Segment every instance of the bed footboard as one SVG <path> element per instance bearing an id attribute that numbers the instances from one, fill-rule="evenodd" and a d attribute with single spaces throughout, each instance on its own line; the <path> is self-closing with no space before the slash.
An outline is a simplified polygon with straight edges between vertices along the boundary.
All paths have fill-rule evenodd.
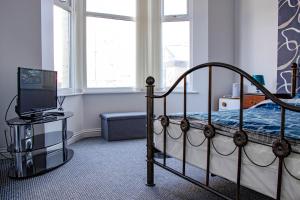
<path id="1" fill-rule="evenodd" d="M 154 182 L 154 152 L 153 133 L 153 125 L 154 105 L 154 99 L 152 98 L 154 94 L 154 83 L 155 81 L 153 77 L 148 77 L 146 81 L 147 85 L 146 88 L 147 86 L 147 186 L 151 186 L 151 187 L 155 185 Z"/>
<path id="2" fill-rule="evenodd" d="M 215 126 L 212 122 L 212 68 L 225 68 L 239 74 L 240 82 L 240 98 L 239 121 L 238 129 L 233 136 L 234 148 L 238 151 L 237 156 L 236 189 L 235 199 L 240 200 L 241 178 L 243 170 L 242 163 L 242 156 L 245 156 L 245 149 L 244 148 L 249 142 L 247 131 L 244 130 L 243 104 L 244 88 L 244 80 L 246 79 L 258 88 L 265 96 L 276 104 L 280 106 L 281 110 L 281 117 L 280 132 L 278 138 L 273 142 L 272 151 L 275 157 L 278 161 L 276 199 L 278 200 L 281 198 L 283 170 L 285 166 L 284 160 L 290 155 L 292 151 L 290 142 L 285 136 L 285 122 L 286 110 L 300 112 L 300 107 L 295 106 L 285 103 L 270 92 L 263 86 L 258 83 L 251 75 L 236 67 L 223 63 L 214 63 L 216 62 L 199 65 L 190 69 L 180 76 L 171 88 L 164 95 L 154 95 L 154 85 L 155 81 L 153 77 L 148 77 L 146 81 L 147 93 L 146 97 L 147 99 L 147 186 L 154 186 L 154 164 L 203 188 L 211 192 L 224 199 L 232 199 L 210 187 L 210 169 L 211 151 L 213 143 L 212 141 L 216 134 Z M 204 126 L 203 131 L 207 144 L 206 175 L 204 184 L 186 175 L 186 148 L 187 134 L 190 129 L 190 123 L 187 114 L 187 81 L 186 76 L 195 71 L 204 68 L 208 68 L 208 103 L 207 108 L 208 117 L 207 122 Z M 180 128 L 183 134 L 182 170 L 180 172 L 171 168 L 166 165 L 167 151 L 166 152 L 167 129 L 170 123 L 170 120 L 167 114 L 167 99 L 169 95 L 182 80 L 183 82 L 183 118 L 180 124 Z M 162 132 L 163 136 L 163 158 L 162 162 L 159 162 L 154 159 L 154 143 L 153 139 L 154 127 L 154 99 L 163 99 L 163 114 L 160 119 L 160 122 L 163 128 Z M 296 87 L 297 65 L 293 63 L 292 70 L 293 74 L 292 81 L 292 96 L 295 96 Z"/>

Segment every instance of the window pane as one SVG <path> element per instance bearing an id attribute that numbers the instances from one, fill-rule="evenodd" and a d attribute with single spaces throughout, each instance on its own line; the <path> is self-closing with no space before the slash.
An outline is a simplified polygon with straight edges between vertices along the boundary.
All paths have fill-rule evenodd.
<path id="1" fill-rule="evenodd" d="M 87 69 L 87 87 L 92 88 L 127 87 L 135 87 L 136 77 L 136 55 L 135 51 L 136 47 L 135 38 L 135 22 L 100 18 L 87 17 L 86 45 Z"/>
<path id="2" fill-rule="evenodd" d="M 179 77 L 183 73 L 189 68 L 190 64 L 190 37 L 189 24 L 188 20 L 183 22 L 164 22 L 162 27 L 163 31 L 162 37 L 163 43 L 162 41 L 163 55 L 163 79 L 166 87 L 171 87 L 174 83 Z"/>
<path id="3" fill-rule="evenodd" d="M 57 6 L 54 6 L 53 16 L 54 16 L 53 20 L 54 26 L 54 70 L 58 72 L 58 88 L 69 88 L 70 86 L 70 49 L 71 45 L 70 40 L 70 13 L 61 8 Z"/>
<path id="4" fill-rule="evenodd" d="M 164 0 L 164 15 L 180 15 L 187 14 L 187 0 Z"/>
<path id="5" fill-rule="evenodd" d="M 90 12 L 104 13 L 108 14 L 112 14 L 128 16 L 135 16 L 136 10 L 136 0 L 86 0 L 86 10 Z"/>

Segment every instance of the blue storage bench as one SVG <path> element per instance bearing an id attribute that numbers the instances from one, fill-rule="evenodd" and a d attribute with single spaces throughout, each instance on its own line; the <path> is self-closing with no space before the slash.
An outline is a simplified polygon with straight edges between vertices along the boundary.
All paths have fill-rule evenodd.
<path id="1" fill-rule="evenodd" d="M 145 138 L 146 136 L 146 113 L 140 112 L 125 112 L 123 113 L 104 113 L 100 114 L 101 122 L 101 133 L 104 139 L 111 141 L 130 139 L 134 139 Z"/>

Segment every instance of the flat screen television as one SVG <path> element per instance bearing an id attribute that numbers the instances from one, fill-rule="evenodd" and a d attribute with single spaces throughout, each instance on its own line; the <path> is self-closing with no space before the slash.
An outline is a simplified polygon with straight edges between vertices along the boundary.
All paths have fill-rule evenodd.
<path id="1" fill-rule="evenodd" d="M 24 68 L 18 67 L 18 95 L 16 111 L 20 117 L 29 116 L 33 116 L 38 113 L 42 113 L 44 111 L 58 108 L 57 107 L 57 72 L 45 70 Z"/>

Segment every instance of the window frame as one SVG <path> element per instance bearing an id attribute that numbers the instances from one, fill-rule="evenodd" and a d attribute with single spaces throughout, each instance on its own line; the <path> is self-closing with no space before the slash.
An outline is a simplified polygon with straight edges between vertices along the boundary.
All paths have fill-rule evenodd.
<path id="1" fill-rule="evenodd" d="M 165 15 L 164 12 L 164 4 L 165 0 L 161 0 L 161 11 L 162 21 L 165 20 L 170 20 L 174 19 L 174 20 L 178 19 L 182 19 L 184 21 L 188 21 L 191 17 L 191 1 L 189 0 L 187 0 L 187 14 L 183 14 L 169 15 Z"/>
<path id="2" fill-rule="evenodd" d="M 84 0 L 83 3 L 83 29 L 84 27 L 83 34 L 83 61 L 84 65 L 83 70 L 83 92 L 87 94 L 104 93 L 130 93 L 141 92 L 141 89 L 137 87 L 137 83 L 135 87 L 103 87 L 91 88 L 87 87 L 87 53 L 86 49 L 87 45 L 87 37 L 86 39 L 87 32 L 87 27 L 86 25 L 87 17 L 102 18 L 107 19 L 118 20 L 127 21 L 131 21 L 136 23 L 136 17 L 129 16 L 123 15 L 112 14 L 96 12 L 87 11 L 86 6 L 87 2 Z M 136 64 L 136 77 L 138 76 L 137 63 Z M 138 1 L 140 0 L 136 0 L 136 2 Z"/>
<path id="3" fill-rule="evenodd" d="M 164 0 L 155 1 L 141 0 L 136 0 L 136 16 L 134 17 L 112 14 L 92 12 L 86 10 L 86 0 L 83 0 L 80 9 L 81 16 L 79 20 L 82 28 L 82 33 L 80 37 L 81 43 L 80 44 L 82 51 L 82 61 L 79 65 L 84 66 L 79 70 L 81 81 L 80 81 L 83 94 L 87 94 L 134 93 L 145 92 L 145 79 L 149 76 L 155 77 L 156 83 L 155 92 L 166 92 L 169 88 L 163 86 L 162 74 L 163 66 L 161 50 L 162 52 L 162 43 L 161 38 L 162 34 L 161 27 L 163 22 L 172 21 L 189 21 L 190 27 L 190 69 L 194 63 L 193 49 L 194 51 L 193 40 L 193 25 L 194 21 L 193 16 L 193 0 L 187 0 L 187 14 L 175 15 L 171 15 L 163 16 L 163 10 Z M 87 17 L 96 17 L 130 21 L 132 20 L 136 22 L 136 45 L 137 43 L 136 52 L 137 57 L 136 64 L 136 87 L 124 87 L 102 88 L 87 88 L 87 68 L 86 37 L 87 31 L 86 23 Z M 187 89 L 188 93 L 197 93 L 194 86 L 195 86 L 192 73 Z M 174 90 L 175 93 L 181 93 L 184 91 L 179 87 Z M 145 19 L 144 13 L 147 13 L 147 18 Z M 150 49 L 156 49 L 154 52 Z"/>
<path id="4" fill-rule="evenodd" d="M 70 40 L 70 44 L 69 49 L 70 47 L 69 58 L 69 87 L 67 88 L 58 88 L 58 94 L 61 95 L 67 94 L 71 94 L 75 92 L 75 65 L 76 61 L 74 60 L 76 57 L 74 49 L 76 47 L 75 42 L 75 23 L 76 21 L 74 13 L 75 13 L 74 2 L 74 0 L 68 0 L 64 1 L 58 0 L 54 0 L 53 7 L 56 6 L 57 6 L 70 13 L 70 21 L 69 25 L 70 35 L 69 33 Z"/>
<path id="5" fill-rule="evenodd" d="M 164 15 L 164 1 L 166 0 L 161 0 L 161 27 L 164 22 L 179 22 L 188 21 L 189 23 L 189 40 L 190 38 L 189 45 L 189 51 L 190 53 L 189 58 L 190 64 L 189 69 L 194 66 L 193 65 L 193 16 L 193 1 L 191 0 L 187 0 L 187 12 L 186 14 L 168 15 Z M 170 87 L 165 86 L 165 80 L 163 80 L 164 76 L 162 78 L 164 65 L 163 64 L 163 58 L 161 58 L 161 64 L 160 71 L 161 75 L 160 78 L 161 85 L 160 87 L 164 90 L 168 90 Z M 190 74 L 190 80 L 187 88 L 188 90 L 193 92 L 194 90 L 193 78 L 193 74 Z M 183 87 L 177 86 L 178 87 L 174 90 L 180 91 L 184 88 Z M 163 48 L 163 42 L 161 38 L 161 52 Z M 161 37 L 163 33 L 161 29 Z"/>

